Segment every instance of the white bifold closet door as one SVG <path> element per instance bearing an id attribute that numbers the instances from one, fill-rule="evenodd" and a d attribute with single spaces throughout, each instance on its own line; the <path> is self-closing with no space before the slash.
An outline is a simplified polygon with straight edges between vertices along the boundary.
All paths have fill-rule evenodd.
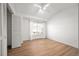
<path id="1" fill-rule="evenodd" d="M 21 46 L 21 40 L 22 42 L 21 37 L 21 17 L 19 16 L 13 15 L 12 18 L 12 48 L 16 48 Z"/>

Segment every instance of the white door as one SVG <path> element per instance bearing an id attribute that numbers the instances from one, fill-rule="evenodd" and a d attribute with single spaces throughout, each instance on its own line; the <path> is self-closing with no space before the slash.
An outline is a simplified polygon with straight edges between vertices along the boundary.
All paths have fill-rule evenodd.
<path id="1" fill-rule="evenodd" d="M 8 6 L 4 3 L 5 4 L 1 3 L 0 4 L 0 55 L 5 56 L 7 55 L 7 11 L 6 8 L 7 10 L 6 6 Z"/>
<path id="2" fill-rule="evenodd" d="M 22 42 L 20 41 L 22 41 L 21 38 L 21 17 L 14 15 L 12 15 L 12 48 L 15 48 L 20 47 Z"/>

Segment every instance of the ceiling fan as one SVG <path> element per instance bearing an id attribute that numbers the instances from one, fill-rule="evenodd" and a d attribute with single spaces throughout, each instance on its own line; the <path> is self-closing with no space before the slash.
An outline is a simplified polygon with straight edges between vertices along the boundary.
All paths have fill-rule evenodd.
<path id="1" fill-rule="evenodd" d="M 34 6 L 38 7 L 40 12 L 44 12 L 42 11 L 46 10 L 46 8 L 51 4 L 47 3 L 37 3 L 39 4 L 34 4 Z"/>

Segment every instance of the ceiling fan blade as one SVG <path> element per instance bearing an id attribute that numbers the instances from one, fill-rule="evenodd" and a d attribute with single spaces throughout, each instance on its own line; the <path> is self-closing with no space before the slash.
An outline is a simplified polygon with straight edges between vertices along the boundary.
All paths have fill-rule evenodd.
<path id="1" fill-rule="evenodd" d="M 41 6 L 37 4 L 34 4 L 34 6 L 41 8 Z"/>
<path id="2" fill-rule="evenodd" d="M 46 4 L 43 9 L 44 10 L 51 4 Z"/>

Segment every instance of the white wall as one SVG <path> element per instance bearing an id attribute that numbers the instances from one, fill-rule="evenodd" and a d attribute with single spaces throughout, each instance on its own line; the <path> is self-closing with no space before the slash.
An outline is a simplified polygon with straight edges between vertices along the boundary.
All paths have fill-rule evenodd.
<path id="1" fill-rule="evenodd" d="M 31 39 L 30 38 L 30 20 L 28 18 L 22 17 L 21 22 L 21 27 L 22 39 L 23 41 Z"/>
<path id="2" fill-rule="evenodd" d="M 53 40 L 55 40 L 69 45 L 74 47 L 78 48 L 78 6 L 77 5 L 73 5 L 69 7 L 65 9 L 64 9 L 60 12 L 54 16 L 51 17 L 54 17 L 50 19 L 52 20 L 49 20 L 47 24 L 49 24 L 47 26 L 48 36 L 47 34 L 48 38 L 49 38 Z"/>

